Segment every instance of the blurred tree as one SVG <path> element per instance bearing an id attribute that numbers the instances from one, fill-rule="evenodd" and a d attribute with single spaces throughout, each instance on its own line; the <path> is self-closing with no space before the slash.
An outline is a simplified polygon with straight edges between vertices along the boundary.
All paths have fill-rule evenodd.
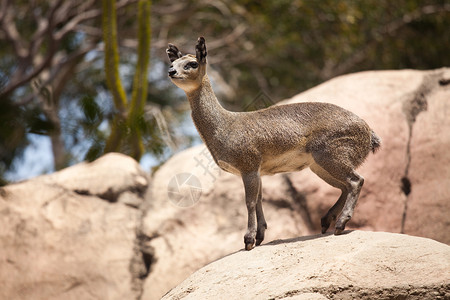
<path id="1" fill-rule="evenodd" d="M 94 159 L 106 151 L 120 151 L 138 158 L 144 153 L 159 154 L 179 144 L 181 149 L 191 142 L 178 133 L 178 140 L 172 141 L 174 130 L 165 123 L 173 124 L 189 108 L 183 96 L 167 79 L 166 71 L 168 64 L 165 49 L 168 42 L 176 43 L 185 52 L 192 53 L 196 39 L 201 35 L 206 36 L 209 52 L 210 76 L 225 105 L 232 110 L 243 110 L 263 90 L 274 102 L 284 99 L 338 75 L 365 70 L 412 68 L 427 69 L 450 65 L 450 36 L 447 31 L 450 26 L 450 4 L 445 0 L 369 0 L 365 1 L 337 0 L 312 1 L 302 0 L 258 1 L 240 0 L 154 0 L 152 4 L 151 27 L 151 72 L 147 74 L 146 59 L 141 51 L 148 48 L 142 41 L 142 17 L 136 18 L 136 0 L 108 1 L 116 7 L 116 38 L 110 39 L 115 45 L 103 40 L 101 2 L 93 0 L 77 1 L 23 1 L 1 0 L 0 7 L 0 176 L 28 146 L 27 137 L 30 132 L 51 137 L 55 170 L 85 158 Z M 106 59 L 107 48 L 115 49 L 115 54 Z M 103 64 L 112 58 L 112 63 Z"/>
<path id="2" fill-rule="evenodd" d="M 30 133 L 48 136 L 51 141 L 55 170 L 77 162 L 84 158 L 91 160 L 99 156 L 104 152 L 110 130 L 107 125 L 117 114 L 117 109 L 109 100 L 109 95 L 105 82 L 101 21 L 102 9 L 95 0 L 83 1 L 71 1 L 55 0 L 46 2 L 42 1 L 1 1 L 0 11 L 0 109 L 2 113 L 0 121 L 0 177 L 14 166 L 13 162 L 19 158 L 28 144 L 27 140 Z M 125 82 L 125 92 L 133 94 L 129 109 L 128 131 L 138 132 L 140 139 L 130 140 L 137 150 L 132 153 L 125 145 L 119 150 L 140 158 L 144 146 L 150 153 L 161 153 L 164 141 L 157 130 L 158 117 L 161 113 L 158 107 L 146 108 L 150 112 L 143 117 L 144 106 L 147 99 L 147 72 L 150 36 L 150 26 L 138 26 L 135 20 L 136 9 L 131 6 L 138 0 L 123 0 L 113 2 L 118 14 L 117 21 L 120 36 L 119 45 L 125 49 L 120 64 L 129 73 L 134 72 L 134 65 L 138 66 L 133 91 L 129 91 L 131 85 Z M 134 44 L 129 42 L 136 40 L 136 27 L 142 28 L 140 34 L 145 40 L 139 48 L 144 50 L 144 56 L 140 53 L 141 60 L 136 64 Z M 149 2 L 145 11 L 140 8 L 147 15 L 138 18 L 149 25 Z M 162 97 L 155 97 L 156 101 Z M 131 120 L 140 119 L 136 122 Z"/>
<path id="3" fill-rule="evenodd" d="M 132 92 L 131 101 L 127 100 L 126 94 L 119 76 L 119 58 L 117 36 L 116 11 L 114 0 L 103 0 L 103 15 L 102 20 L 103 34 L 105 46 L 105 68 L 106 80 L 109 90 L 112 92 L 115 108 L 117 112 L 114 117 L 111 128 L 111 132 L 103 152 L 120 151 L 127 153 L 127 149 L 120 147 L 126 136 L 127 137 L 129 150 L 129 154 L 136 159 L 140 159 L 144 151 L 141 131 L 145 129 L 146 123 L 144 117 L 144 108 L 147 96 L 147 70 L 149 61 L 150 49 L 150 9 L 151 1 L 147 0 L 140 0 L 138 7 L 138 36 L 137 59 Z"/>
<path id="4" fill-rule="evenodd" d="M 163 49 L 168 39 L 179 45 L 191 45 L 198 35 L 204 35 L 207 40 L 213 77 L 224 92 L 223 99 L 229 107 L 240 111 L 262 90 L 271 96 L 276 102 L 338 75 L 365 70 L 412 68 L 420 69 L 442 67 L 450 64 L 450 56 L 446 54 L 450 48 L 450 36 L 446 33 L 450 25 L 450 4 L 444 0 L 400 0 L 395 2 L 384 0 L 371 0 L 363 1 L 339 0 L 308 1 L 304 0 L 256 1 L 207 0 L 182 2 L 160 1 L 155 4 L 155 16 L 154 35 L 158 38 L 154 45 Z"/>
<path id="5" fill-rule="evenodd" d="M 59 169 L 69 164 L 69 157 L 64 144 L 60 114 L 61 108 L 61 98 L 68 83 L 84 59 L 86 54 L 98 47 L 101 40 L 98 36 L 88 34 L 90 26 L 95 26 L 96 20 L 102 13 L 95 0 L 83 1 L 65 1 L 61 0 L 47 1 L 7 1 L 1 1 L 0 16 L 0 40 L 2 44 L 0 51 L 2 58 L 0 62 L 0 104 L 5 114 L 14 118 L 13 110 L 20 110 L 26 117 L 19 121 L 20 115 L 13 121 L 21 124 L 16 133 L 9 133 L 10 136 L 21 136 L 26 139 L 22 130 L 50 136 L 54 160 L 54 168 Z M 135 1 L 130 0 L 117 2 L 117 7 L 124 8 Z M 1 121 L 11 124 L 11 120 L 5 118 Z M 2 140 L 2 144 L 9 144 L 9 140 Z M 32 123 L 38 119 L 42 122 Z M 3 162 L 4 155 L 0 158 Z"/>

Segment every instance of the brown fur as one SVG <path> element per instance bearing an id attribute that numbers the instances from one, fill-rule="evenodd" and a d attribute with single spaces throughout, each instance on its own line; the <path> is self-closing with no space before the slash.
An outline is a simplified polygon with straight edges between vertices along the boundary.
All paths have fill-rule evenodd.
<path id="1" fill-rule="evenodd" d="M 369 127 L 366 122 L 354 114 L 336 105 L 325 103 L 303 103 L 274 106 L 254 112 L 231 112 L 224 109 L 217 100 L 206 74 L 206 48 L 204 38 L 199 38 L 196 48 L 196 55 L 182 55 L 175 45 L 169 44 L 167 52 L 172 64 L 169 70 L 169 75 L 173 83 L 185 91 L 192 110 L 192 117 L 197 129 L 215 161 L 222 169 L 242 177 L 244 183 L 248 213 L 248 230 L 244 237 L 245 246 L 248 251 L 263 241 L 266 224 L 262 209 L 260 176 L 286 172 L 298 171 L 308 167 L 326 182 L 342 191 L 341 197 L 322 219 L 322 229 L 324 233 L 340 213 L 336 226 L 335 234 L 340 234 L 351 217 L 364 179 L 354 170 L 363 163 L 370 151 L 374 152 L 380 145 L 380 139 Z"/>

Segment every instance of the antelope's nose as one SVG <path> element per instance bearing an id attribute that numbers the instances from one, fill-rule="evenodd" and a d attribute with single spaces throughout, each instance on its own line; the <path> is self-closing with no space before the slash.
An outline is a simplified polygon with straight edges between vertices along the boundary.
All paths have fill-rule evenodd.
<path id="1" fill-rule="evenodd" d="M 171 68 L 169 68 L 168 73 L 170 77 L 173 77 L 177 72 L 173 67 Z"/>

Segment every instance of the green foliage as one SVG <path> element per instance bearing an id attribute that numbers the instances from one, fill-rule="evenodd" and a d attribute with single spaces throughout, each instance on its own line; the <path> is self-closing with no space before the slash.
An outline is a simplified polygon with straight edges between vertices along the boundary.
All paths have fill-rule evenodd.
<path id="1" fill-rule="evenodd" d="M 219 96 L 231 110 L 243 110 L 262 90 L 275 102 L 289 97 L 338 75 L 365 70 L 398 69 L 404 68 L 429 69 L 450 65 L 450 34 L 450 6 L 446 0 L 368 0 L 364 1 L 342 0 L 311 1 L 307 0 L 254 1 L 244 0 L 179 1 L 169 0 L 131 0 L 125 1 L 103 0 L 88 7 L 89 13 L 82 11 L 89 4 L 80 0 L 60 3 L 77 8 L 70 10 L 55 10 L 54 28 L 43 34 L 40 42 L 31 42 L 38 36 L 39 18 L 47 20 L 54 1 L 6 1 L 13 9 L 13 20 L 0 19 L 0 156 L 0 178 L 6 170 L 10 170 L 28 144 L 28 133 L 51 137 L 54 141 L 59 133 L 68 158 L 67 165 L 83 159 L 93 160 L 107 151 L 119 151 L 139 159 L 145 152 L 157 156 L 169 151 L 156 118 L 148 111 L 155 107 L 172 124 L 185 117 L 188 106 L 184 97 L 167 79 L 167 58 L 164 50 L 168 42 L 173 42 L 192 54 L 194 41 L 201 35 L 206 36 L 211 70 L 210 74 L 219 92 L 226 82 L 228 91 Z M 33 64 L 44 60 L 51 47 L 56 47 L 55 60 L 40 73 L 5 96 L 1 93 L 15 79 L 14 72 L 23 68 L 25 75 L 36 68 Z M 66 25 L 89 14 L 95 16 L 85 20 L 55 43 L 50 43 L 50 37 Z M 13 22 L 22 40 L 16 44 L 8 40 L 5 29 L 6 22 Z M 37 50 L 35 56 L 19 62 L 17 45 L 30 48 L 34 44 Z M 178 143 L 182 149 L 192 142 L 192 137 L 182 137 Z M 67 68 L 59 67 L 70 60 Z"/>
<path id="2" fill-rule="evenodd" d="M 0 186 L 1 186 L 7 183 L 4 177 L 5 172 L 11 169 L 14 159 L 21 156 L 25 147 L 27 146 L 28 142 L 26 135 L 26 117 L 23 110 L 13 105 L 9 99 L 3 98 L 5 99 L 0 99 Z"/>
<path id="3" fill-rule="evenodd" d="M 257 59 L 250 63 L 256 63 L 268 82 L 269 88 L 277 96 L 286 97 L 313 86 L 325 80 L 341 74 L 365 70 L 412 68 L 437 68 L 450 63 L 450 57 L 444 54 L 449 50 L 449 37 L 445 32 L 450 25 L 449 10 L 444 7 L 442 1 L 336 1 L 273 1 L 260 6 L 247 4 L 250 26 L 248 39 L 255 42 L 254 57 L 265 57 L 264 61 Z M 250 14 L 260 16 L 255 18 L 250 18 Z M 283 16 L 281 23 L 277 16 Z"/>
<path id="4" fill-rule="evenodd" d="M 83 125 L 88 129 L 96 128 L 100 125 L 104 118 L 103 113 L 103 112 L 98 104 L 93 97 L 86 95 L 81 99 L 80 103 L 82 112 L 84 116 Z"/>
<path id="5" fill-rule="evenodd" d="M 377 0 L 358 1 L 348 0 L 326 0 L 316 1 L 296 0 L 266 1 L 260 2 L 242 0 L 238 1 L 221 1 L 220 5 L 213 0 L 210 6 L 187 4 L 185 10 L 191 9 L 185 20 L 181 20 L 167 30 L 170 41 L 183 40 L 192 41 L 199 35 L 204 35 L 209 43 L 210 62 L 238 94 L 226 100 L 228 105 L 236 109 L 243 109 L 262 89 L 277 101 L 291 96 L 336 76 L 357 71 L 406 68 L 425 69 L 437 68 L 450 65 L 450 57 L 447 53 L 450 48 L 450 36 L 447 32 L 450 27 L 450 7 L 447 0 L 401 0 L 397 1 Z M 165 23 L 166 16 L 156 16 L 161 18 L 161 23 Z M 236 98 L 243 102 L 236 103 Z M 237 34 L 236 28 L 241 28 Z"/>
<path id="6" fill-rule="evenodd" d="M 89 149 L 85 156 L 85 159 L 90 162 L 93 161 L 102 155 L 103 153 L 104 146 L 105 146 L 102 140 L 95 140 L 95 141 Z"/>

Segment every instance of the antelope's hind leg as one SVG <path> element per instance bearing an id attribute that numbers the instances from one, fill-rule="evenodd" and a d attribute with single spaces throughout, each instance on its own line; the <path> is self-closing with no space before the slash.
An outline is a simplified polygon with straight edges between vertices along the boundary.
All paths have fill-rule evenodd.
<path id="1" fill-rule="evenodd" d="M 348 175 L 346 183 L 347 183 L 349 192 L 345 201 L 344 206 L 336 224 L 335 234 L 337 235 L 342 233 L 344 231 L 346 224 L 351 218 L 353 214 L 361 189 L 364 183 L 364 178 L 355 171 L 353 171 Z"/>
<path id="2" fill-rule="evenodd" d="M 352 167 L 352 163 L 349 161 L 345 161 L 342 156 L 338 159 L 333 159 L 332 153 L 321 153 L 322 155 L 313 155 L 316 164 L 311 166 L 311 170 L 326 182 L 342 191 L 341 195 L 337 201 L 333 206 L 321 220 L 322 233 L 325 233 L 332 221 L 337 220 L 335 228 L 335 235 L 339 235 L 344 231 L 346 224 L 351 218 L 359 196 L 362 186 L 364 182 L 364 178 L 357 173 Z"/>
<path id="3" fill-rule="evenodd" d="M 326 233 L 331 223 L 335 221 L 337 217 L 341 212 L 344 206 L 348 194 L 347 189 L 344 183 L 340 181 L 335 178 L 319 165 L 315 164 L 310 167 L 313 172 L 326 182 L 332 186 L 337 188 L 341 190 L 341 195 L 337 201 L 328 211 L 321 219 L 321 224 L 322 234 Z"/>

